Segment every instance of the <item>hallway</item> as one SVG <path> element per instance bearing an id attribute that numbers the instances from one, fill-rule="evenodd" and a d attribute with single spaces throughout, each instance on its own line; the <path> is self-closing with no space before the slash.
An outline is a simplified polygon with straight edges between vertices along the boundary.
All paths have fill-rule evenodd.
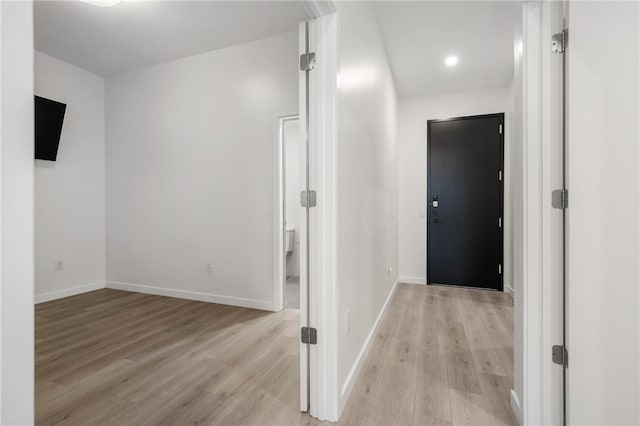
<path id="1" fill-rule="evenodd" d="M 511 412 L 509 395 L 513 378 L 513 308 L 508 294 L 497 292 L 447 287 L 399 284 L 371 349 L 366 363 L 354 388 L 341 420 L 341 424 L 378 425 L 403 424 L 423 425 L 432 424 L 514 425 L 518 423 Z"/>

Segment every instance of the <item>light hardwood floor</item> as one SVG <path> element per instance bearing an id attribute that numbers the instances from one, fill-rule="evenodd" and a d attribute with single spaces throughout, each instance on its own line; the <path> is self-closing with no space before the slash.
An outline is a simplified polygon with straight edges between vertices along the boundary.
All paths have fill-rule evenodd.
<path id="1" fill-rule="evenodd" d="M 276 313 L 111 290 L 101 290 L 36 306 L 36 424 L 113 425 L 172 425 L 177 424 L 266 425 L 320 424 L 298 410 L 298 312 L 291 309 Z M 400 285 L 385 317 L 340 423 L 370 425 L 411 424 L 516 424 L 508 405 L 512 378 L 512 308 L 507 296 L 499 293 L 441 287 Z"/>
<path id="2" fill-rule="evenodd" d="M 511 411 L 509 391 L 512 387 L 513 345 L 513 312 L 510 297 L 504 293 L 448 287 L 400 284 L 370 350 L 370 354 L 355 386 L 341 420 L 345 424 L 374 425 L 513 425 L 518 424 Z"/>

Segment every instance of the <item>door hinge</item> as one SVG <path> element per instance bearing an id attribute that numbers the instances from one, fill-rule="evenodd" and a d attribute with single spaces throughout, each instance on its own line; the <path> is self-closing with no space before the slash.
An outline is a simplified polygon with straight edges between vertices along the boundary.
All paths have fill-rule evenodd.
<path id="1" fill-rule="evenodd" d="M 314 52 L 308 52 L 310 53 L 301 54 L 300 57 L 300 70 L 303 71 L 309 71 L 314 69 L 316 61 L 316 53 Z"/>
<path id="2" fill-rule="evenodd" d="M 502 228 L 502 218 L 500 217 L 498 221 L 498 227 L 501 228 Z"/>
<path id="3" fill-rule="evenodd" d="M 302 327 L 301 330 L 301 342 L 304 344 L 313 344 L 313 345 L 317 344 L 317 330 L 316 328 L 306 327 Z"/>
<path id="4" fill-rule="evenodd" d="M 503 132 L 503 126 L 501 123 L 499 126 L 499 134 L 502 134 Z"/>
<path id="5" fill-rule="evenodd" d="M 568 350 L 562 345 L 553 345 L 552 348 L 552 361 L 556 364 L 564 366 L 566 369 L 568 366 Z"/>
<path id="6" fill-rule="evenodd" d="M 562 31 L 553 35 L 552 38 L 552 52 L 557 53 L 563 53 L 566 51 L 567 43 L 567 31 L 566 29 Z"/>
<path id="7" fill-rule="evenodd" d="M 564 209 L 568 208 L 568 190 L 565 188 L 552 191 L 552 207 L 558 209 Z"/>
<path id="8" fill-rule="evenodd" d="M 305 191 L 301 191 L 301 206 L 304 207 L 310 208 L 312 207 L 316 207 L 316 191 L 312 190 L 303 190 Z"/>
<path id="9" fill-rule="evenodd" d="M 498 266 L 498 273 L 501 274 L 502 274 L 502 266 L 500 263 Z"/>
<path id="10" fill-rule="evenodd" d="M 499 181 L 502 181 L 502 171 L 500 170 L 498 174 L 499 174 Z"/>

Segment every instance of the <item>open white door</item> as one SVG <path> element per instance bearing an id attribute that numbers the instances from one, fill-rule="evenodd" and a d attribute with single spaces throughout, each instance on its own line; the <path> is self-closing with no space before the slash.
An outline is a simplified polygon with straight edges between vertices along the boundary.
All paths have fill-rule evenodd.
<path id="1" fill-rule="evenodd" d="M 299 91 L 300 103 L 299 107 L 300 113 L 300 180 L 301 184 L 300 205 L 300 314 L 300 328 L 301 332 L 300 347 L 300 410 L 306 412 L 310 411 L 310 344 L 317 338 L 310 325 L 310 294 L 309 290 L 310 276 L 310 221 L 311 209 L 315 203 L 315 199 L 311 195 L 309 168 L 310 161 L 309 118 L 310 99 L 309 95 L 311 63 L 306 63 L 304 58 L 309 58 L 309 22 L 302 22 L 299 28 L 299 52 L 300 56 Z"/>
<path id="2" fill-rule="evenodd" d="M 305 4 L 314 18 L 299 26 L 300 79 L 300 103 L 299 110 L 301 170 L 301 185 L 304 191 L 301 195 L 300 258 L 300 322 L 301 332 L 300 355 L 300 409 L 321 420 L 337 421 L 339 392 L 337 355 L 338 347 L 336 318 L 337 270 L 336 245 L 337 239 L 336 216 L 337 194 L 336 179 L 337 163 L 335 106 L 336 100 L 337 25 L 334 6 L 328 0 L 316 1 L 307 0 Z"/>

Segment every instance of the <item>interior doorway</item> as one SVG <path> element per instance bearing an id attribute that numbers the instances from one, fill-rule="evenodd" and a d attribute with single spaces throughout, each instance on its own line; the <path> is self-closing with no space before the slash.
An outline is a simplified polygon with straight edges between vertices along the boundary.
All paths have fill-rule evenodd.
<path id="1" fill-rule="evenodd" d="M 482 288 L 503 291 L 503 191 L 504 113 L 493 114 L 428 121 L 427 136 L 428 140 L 427 179 L 428 196 L 427 245 L 427 283 L 432 284 L 443 284 Z"/>
<path id="2" fill-rule="evenodd" d="M 283 242 L 283 300 L 285 309 L 300 309 L 300 253 L 301 217 L 300 194 L 302 190 L 302 159 L 300 145 L 299 115 L 291 115 L 280 118 L 281 173 L 283 221 L 281 231 Z"/>
<path id="3" fill-rule="evenodd" d="M 68 105 L 56 164 L 35 164 L 35 229 L 37 302 L 35 336 L 47 335 L 35 343 L 35 394 L 37 423 L 49 423 L 61 418 L 78 423 L 101 422 L 94 405 L 100 404 L 116 423 L 135 424 L 140 417 L 155 423 L 176 423 L 183 418 L 195 423 L 220 423 L 251 422 L 244 412 L 215 409 L 214 394 L 235 395 L 254 407 L 250 414 L 260 416 L 259 404 L 247 400 L 248 388 L 260 389 L 259 399 L 268 407 L 274 394 L 279 396 L 278 410 L 289 419 L 309 410 L 308 372 L 308 354 L 300 349 L 300 312 L 282 309 L 282 281 L 277 283 L 278 297 L 273 295 L 273 255 L 280 256 L 285 230 L 275 237 L 272 224 L 274 179 L 279 170 L 273 164 L 277 117 L 300 110 L 300 81 L 305 78 L 298 65 L 300 39 L 299 24 L 311 16 L 301 3 L 281 5 L 271 2 L 242 5 L 230 2 L 144 4 L 145 14 L 153 13 L 162 24 L 149 31 L 132 31 L 127 42 L 143 52 L 171 45 L 162 42 L 168 33 L 183 46 L 189 46 L 192 33 L 199 33 L 199 50 L 176 49 L 159 61 L 152 55 L 142 62 L 129 62 L 125 51 L 106 48 L 122 30 L 117 17 L 126 15 L 130 26 L 140 27 L 133 5 L 126 2 L 115 9 L 98 9 L 79 2 L 55 3 L 39 2 L 34 6 L 36 49 L 33 67 L 36 93 Z M 264 32 L 238 33 L 239 39 L 206 33 L 217 26 L 195 18 L 204 16 L 246 24 L 265 23 Z M 111 374 L 94 375 L 96 371 L 107 370 L 116 363 L 129 364 L 131 377 L 99 396 L 100 402 L 83 400 L 117 377 Z M 65 31 L 56 31 L 56 38 L 46 36 L 51 28 L 79 28 L 59 22 L 100 20 L 101 24 L 87 25 L 78 39 L 92 40 L 86 48 L 69 42 Z M 208 416 L 179 402 L 182 385 L 177 377 L 189 378 Z M 286 140 L 302 140 L 297 116 L 285 116 L 281 124 Z M 61 195 L 83 200 L 78 216 L 94 220 L 87 225 L 63 209 L 73 207 Z M 68 306 L 63 333 L 69 338 L 63 347 L 56 346 L 61 336 L 51 332 L 61 326 L 59 308 Z M 193 191 L 200 194 L 197 208 L 184 208 L 183 196 Z M 156 398 L 148 392 L 157 385 L 170 399 L 155 407 Z M 45 407 L 41 402 L 69 389 L 68 398 Z M 179 365 L 196 353 L 198 360 L 189 363 L 191 375 L 179 373 Z M 108 336 L 113 337 L 95 358 L 86 355 Z M 146 334 L 144 322 L 133 319 L 154 318 L 155 335 Z M 89 281 L 78 273 L 96 274 L 96 282 L 76 288 L 70 284 Z M 294 279 L 300 276 L 298 261 L 290 259 L 289 276 Z M 137 404 L 118 408 L 109 404 L 121 402 L 118 394 Z M 63 246 L 51 236 L 63 231 L 70 244 Z M 122 320 L 129 321 L 127 334 L 114 333 Z M 93 263 L 76 257 L 94 255 L 102 263 L 93 269 Z M 266 63 L 258 69 L 245 64 L 248 57 Z M 85 232 L 51 219 L 67 218 Z M 120 203 L 129 204 L 128 214 L 118 215 Z M 287 174 L 302 181 L 302 168 Z M 250 335 L 267 338 L 269 349 Z M 65 385 L 47 387 L 41 384 L 58 380 Z M 291 196 L 289 202 L 300 209 L 299 197 Z M 151 371 L 145 365 L 159 359 L 163 359 Z M 152 34 L 153 44 L 136 35 Z M 71 359 L 85 360 L 66 370 Z M 162 198 L 167 208 L 151 207 Z M 268 371 L 270 378 L 258 379 L 260 371 Z M 155 210 L 152 220 L 138 219 Z M 270 409 L 272 421 L 279 422 L 277 413 Z M 91 311 L 84 319 L 71 315 Z M 174 318 L 182 318 L 181 328 L 175 325 Z M 124 200 L 130 196 L 139 201 L 132 204 Z M 246 199 L 258 200 L 248 209 Z M 112 57 L 98 54 L 105 51 L 115 52 Z M 155 96 L 163 98 L 160 108 Z M 301 239 L 294 235 L 293 246 Z"/>

